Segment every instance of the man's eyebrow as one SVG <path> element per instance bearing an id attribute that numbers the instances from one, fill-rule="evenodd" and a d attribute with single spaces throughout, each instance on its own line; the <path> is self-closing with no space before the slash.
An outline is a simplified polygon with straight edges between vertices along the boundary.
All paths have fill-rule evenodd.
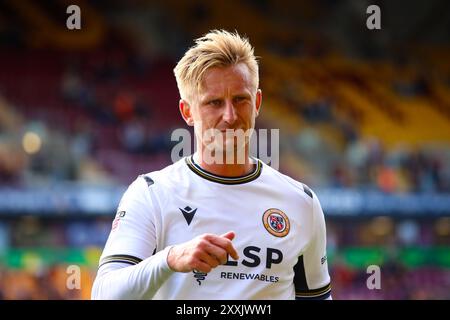
<path id="1" fill-rule="evenodd" d="M 251 97 L 251 93 L 249 92 L 239 92 L 241 93 L 234 94 L 233 97 Z"/>
<path id="2" fill-rule="evenodd" d="M 200 102 L 203 103 L 215 100 L 220 100 L 224 98 L 220 95 L 215 95 L 211 94 L 209 95 L 205 95 L 200 97 Z M 232 95 L 232 97 L 251 97 L 252 95 L 250 92 L 246 91 L 241 91 L 243 92 L 239 92 Z"/>
<path id="3" fill-rule="evenodd" d="M 217 95 L 206 95 L 208 96 L 204 96 L 200 98 L 201 103 L 202 102 L 206 102 L 210 101 L 223 99 L 223 98 Z"/>

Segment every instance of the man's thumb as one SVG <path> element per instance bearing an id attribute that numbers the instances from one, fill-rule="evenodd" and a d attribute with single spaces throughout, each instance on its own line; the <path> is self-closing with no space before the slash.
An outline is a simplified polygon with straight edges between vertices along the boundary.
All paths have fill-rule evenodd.
<path id="1" fill-rule="evenodd" d="M 230 240 L 233 240 L 235 237 L 235 233 L 232 231 L 230 231 L 226 233 L 220 236 L 223 237 L 224 237 Z"/>

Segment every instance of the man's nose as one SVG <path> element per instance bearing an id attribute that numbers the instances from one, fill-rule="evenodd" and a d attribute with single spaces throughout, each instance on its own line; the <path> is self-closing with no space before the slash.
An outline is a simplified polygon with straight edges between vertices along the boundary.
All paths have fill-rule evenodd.
<path id="1" fill-rule="evenodd" d="M 226 102 L 225 100 L 225 106 L 223 116 L 224 123 L 225 122 L 231 125 L 237 120 L 237 116 L 235 108 L 232 102 L 227 100 Z"/>

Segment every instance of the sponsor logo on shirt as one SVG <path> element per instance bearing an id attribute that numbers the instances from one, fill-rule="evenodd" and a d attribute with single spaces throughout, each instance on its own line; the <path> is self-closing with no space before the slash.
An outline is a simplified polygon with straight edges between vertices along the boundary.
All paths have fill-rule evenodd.
<path id="1" fill-rule="evenodd" d="M 279 281 L 279 277 L 275 275 L 270 275 L 270 270 L 274 265 L 283 263 L 283 254 L 281 250 L 274 248 L 265 248 L 265 249 L 255 246 L 246 246 L 243 251 L 243 258 L 241 261 L 227 260 L 224 266 L 235 266 L 241 265 L 248 268 L 255 268 L 261 265 L 261 264 L 265 266 L 266 270 L 269 274 L 264 273 L 242 272 L 224 271 L 220 273 L 220 278 L 234 280 L 259 280 L 259 281 L 275 283 Z"/>
<path id="2" fill-rule="evenodd" d="M 287 216 L 284 212 L 276 208 L 272 208 L 265 211 L 263 215 L 262 221 L 265 228 L 269 233 L 277 237 L 285 237 L 289 233 L 290 229 L 290 224 L 289 220 Z"/>
<path id="3" fill-rule="evenodd" d="M 202 272 L 195 270 L 193 270 L 194 276 L 194 277 L 198 283 L 200 287 L 201 283 L 202 285 L 201 281 L 205 280 L 207 275 L 207 273 Z"/>
<path id="4" fill-rule="evenodd" d="M 179 209 L 182 213 L 188 225 L 190 225 L 195 214 L 197 210 L 198 209 L 192 209 L 191 207 L 187 206 L 183 209 L 179 208 Z"/>
<path id="5" fill-rule="evenodd" d="M 114 221 L 113 219 L 112 227 L 112 231 L 117 230 L 117 229 L 119 225 L 120 220 L 125 217 L 126 213 L 126 211 L 118 211 L 116 215 Z"/>

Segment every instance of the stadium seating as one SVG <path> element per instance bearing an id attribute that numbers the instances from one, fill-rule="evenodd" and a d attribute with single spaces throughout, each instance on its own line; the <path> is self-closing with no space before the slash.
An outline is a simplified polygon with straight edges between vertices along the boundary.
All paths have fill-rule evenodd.
<path id="1" fill-rule="evenodd" d="M 115 0 L 108 4 L 80 1 L 87 28 L 77 34 L 56 27 L 63 20 L 58 14 L 64 7 L 56 0 L 40 4 L 30 1 L 0 3 L 0 19 L 24 28 L 0 28 L 0 73 L 0 189 L 23 188 L 67 183 L 125 187 L 141 173 L 157 170 L 171 163 L 170 153 L 173 145 L 170 135 L 174 128 L 187 128 L 178 111 L 179 96 L 172 69 L 181 54 L 197 38 L 213 27 L 239 31 L 249 37 L 260 60 L 260 85 L 263 91 L 263 109 L 257 121 L 257 128 L 280 128 L 280 170 L 316 189 L 377 191 L 384 195 L 430 194 L 448 196 L 450 187 L 450 48 L 428 44 L 408 43 L 394 47 L 383 46 L 384 54 L 376 58 L 366 52 L 347 51 L 331 36 L 334 30 L 319 27 L 332 12 L 326 8 L 339 5 L 331 1 L 193 1 L 157 0 L 150 3 L 139 1 L 125 4 Z M 327 217 L 329 257 L 334 299 L 450 299 L 449 249 L 450 233 L 447 218 L 420 211 L 415 222 L 421 234 L 411 248 L 393 233 L 407 217 L 399 217 L 390 211 L 392 232 L 375 235 L 370 232 L 373 221 L 364 211 L 344 218 Z M 88 299 L 101 248 L 106 240 L 114 212 L 105 217 L 94 213 L 88 217 L 69 216 L 62 212 L 44 217 L 22 213 L 13 217 L 9 211 L 0 214 L 0 299 Z M 367 290 L 365 266 L 381 255 L 385 257 L 380 266 L 385 270 L 381 290 Z M 82 266 L 82 290 L 65 290 L 66 267 L 72 263 Z M 25 152 L 23 139 L 26 132 L 34 132 L 41 138 L 42 146 L 37 153 Z M 356 38 L 352 42 L 366 42 Z"/>

